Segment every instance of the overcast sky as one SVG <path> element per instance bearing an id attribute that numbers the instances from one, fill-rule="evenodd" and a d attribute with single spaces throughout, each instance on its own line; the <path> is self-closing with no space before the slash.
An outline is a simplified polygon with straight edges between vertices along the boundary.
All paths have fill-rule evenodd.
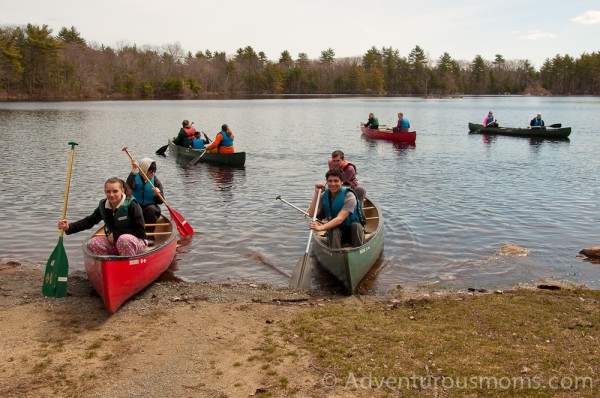
<path id="1" fill-rule="evenodd" d="M 61 27 L 75 27 L 87 42 L 116 47 L 121 44 L 158 46 L 177 43 L 186 51 L 223 51 L 233 55 L 238 48 L 250 46 L 257 52 L 263 51 L 269 60 L 277 60 L 283 50 L 288 50 L 295 60 L 302 51 L 312 59 L 318 58 L 323 50 L 333 48 L 336 57 L 361 56 L 370 48 L 392 47 L 406 57 L 417 44 L 424 49 L 432 60 L 436 60 L 446 51 L 455 59 L 471 61 L 477 54 L 490 61 L 499 53 L 507 60 L 528 58 L 538 69 L 546 58 L 568 54 L 576 58 L 585 52 L 600 51 L 600 0 L 497 0 L 492 3 L 484 0 L 372 0 L 368 1 L 346 0 L 306 0 L 302 1 L 268 0 L 161 0 L 104 0 L 91 2 L 83 0 L 0 0 L 0 25 L 46 24 L 57 34 Z"/>

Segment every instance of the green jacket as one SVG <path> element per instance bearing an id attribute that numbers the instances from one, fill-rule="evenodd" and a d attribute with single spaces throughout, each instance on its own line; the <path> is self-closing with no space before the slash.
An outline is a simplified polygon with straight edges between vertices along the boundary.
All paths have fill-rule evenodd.
<path id="1" fill-rule="evenodd" d="M 181 128 L 176 138 L 175 138 L 173 142 L 177 145 L 185 147 L 190 147 L 192 144 L 191 140 L 188 139 L 186 133 L 183 128 Z"/>

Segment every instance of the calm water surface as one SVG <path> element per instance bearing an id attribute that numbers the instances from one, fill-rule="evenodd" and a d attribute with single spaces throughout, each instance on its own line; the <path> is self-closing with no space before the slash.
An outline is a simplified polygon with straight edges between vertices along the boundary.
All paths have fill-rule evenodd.
<path id="1" fill-rule="evenodd" d="M 600 149 L 599 98 L 468 97 L 457 99 L 428 100 L 409 98 L 339 98 L 190 101 L 26 103 L 0 103 L 1 174 L 0 259 L 44 265 L 59 237 L 55 224 L 60 217 L 65 190 L 70 140 L 77 141 L 67 216 L 72 221 L 90 214 L 101 198 L 104 179 L 114 175 L 126 178 L 131 162 L 121 149 L 127 145 L 135 157 L 149 156 L 158 160 L 158 175 L 164 184 L 166 201 L 189 221 L 197 232 L 191 241 L 179 247 L 174 268 L 177 277 L 195 281 L 252 281 L 286 287 L 291 272 L 304 251 L 309 232 L 306 220 L 292 208 L 274 199 L 279 195 L 300 207 L 308 207 L 314 182 L 323 181 L 330 152 L 340 148 L 357 167 L 359 181 L 366 187 L 368 195 L 380 205 L 385 219 L 386 240 L 383 256 L 361 287 L 365 292 L 382 292 L 394 287 L 430 284 L 458 287 L 504 288 L 520 282 L 565 281 L 600 288 L 600 267 L 575 257 L 580 249 L 600 244 L 599 184 Z M 236 150 L 248 152 L 247 163 L 244 169 L 228 169 L 202 164 L 192 167 L 168 153 L 163 159 L 153 153 L 177 132 L 182 119 L 195 120 L 196 127 L 213 137 L 224 122 L 236 133 Z M 468 133 L 467 122 L 480 122 L 491 108 L 502 125 L 525 126 L 534 114 L 541 112 L 547 124 L 558 123 L 574 127 L 569 141 L 551 141 L 497 136 L 490 138 Z M 395 124 L 398 111 L 403 111 L 417 131 L 417 145 L 405 146 L 362 138 L 358 125 L 373 111 L 383 124 Z M 64 237 L 71 270 L 83 270 L 81 246 L 89 234 L 81 233 Z M 506 244 L 527 247 L 531 252 L 525 257 L 502 257 L 495 252 Z M 320 270 L 313 281 L 316 287 L 336 289 L 330 278 Z"/>

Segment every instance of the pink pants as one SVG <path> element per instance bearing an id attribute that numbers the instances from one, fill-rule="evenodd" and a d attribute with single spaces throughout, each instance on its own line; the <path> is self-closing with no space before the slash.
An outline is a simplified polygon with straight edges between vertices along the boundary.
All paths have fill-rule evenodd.
<path id="1" fill-rule="evenodd" d="M 111 244 L 106 236 L 98 236 L 94 237 L 88 241 L 87 246 L 89 251 L 96 255 L 108 255 L 131 256 L 144 252 L 146 245 L 145 241 L 130 234 L 123 234 L 116 240 L 115 244 Z"/>

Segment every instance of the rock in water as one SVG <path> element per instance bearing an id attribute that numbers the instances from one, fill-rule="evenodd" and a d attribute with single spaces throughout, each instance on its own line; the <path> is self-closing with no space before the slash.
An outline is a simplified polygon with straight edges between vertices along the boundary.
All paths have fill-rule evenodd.
<path id="1" fill-rule="evenodd" d="M 503 256 L 519 257 L 523 257 L 530 253 L 530 249 L 523 247 L 515 245 L 504 245 L 503 247 L 496 251 L 496 255 Z"/>

